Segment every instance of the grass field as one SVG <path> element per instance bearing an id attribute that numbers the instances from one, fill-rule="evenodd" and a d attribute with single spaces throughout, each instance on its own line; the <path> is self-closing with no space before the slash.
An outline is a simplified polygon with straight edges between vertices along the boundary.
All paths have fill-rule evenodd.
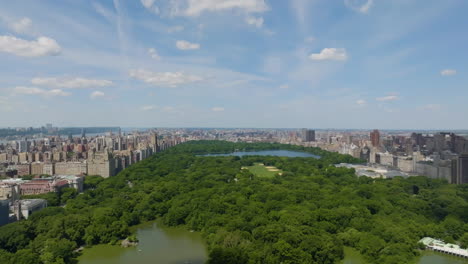
<path id="1" fill-rule="evenodd" d="M 242 167 L 248 169 L 250 172 L 259 177 L 273 177 L 277 174 L 280 174 L 281 176 L 282 171 L 274 167 L 270 166 L 267 167 L 260 163 L 256 163 L 252 166 L 244 167 Z"/>

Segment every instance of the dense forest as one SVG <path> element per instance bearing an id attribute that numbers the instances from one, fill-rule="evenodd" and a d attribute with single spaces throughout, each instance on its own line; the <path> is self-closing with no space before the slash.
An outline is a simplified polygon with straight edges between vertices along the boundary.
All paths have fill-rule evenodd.
<path id="1" fill-rule="evenodd" d="M 85 181 L 86 192 L 78 195 L 71 190 L 44 196 L 54 205 L 32 215 L 29 219 L 7 225 L 0 228 L 0 263 L 74 263 L 78 253 L 73 253 L 77 247 L 116 242 L 130 236 L 129 227 L 147 221 L 158 219 L 171 226 L 184 226 L 188 229 L 200 231 L 206 240 L 210 264 L 259 263 L 336 263 L 343 258 L 343 247 L 348 246 L 359 250 L 370 263 L 411 263 L 420 252 L 418 242 L 425 235 L 468 245 L 468 185 L 450 185 L 443 181 L 419 177 L 385 179 L 357 178 L 352 169 L 336 168 L 333 164 L 343 162 L 362 162 L 349 156 L 328 152 L 315 148 L 276 144 L 258 143 L 252 144 L 215 141 L 201 141 L 184 143 L 133 165 L 112 178 L 88 177 Z M 200 156 L 205 153 L 224 153 L 236 150 L 264 150 L 281 149 L 303 151 L 319 155 L 321 159 L 265 156 L 224 157 Z M 257 177 L 243 168 L 257 162 L 277 167 L 284 174 L 265 178 Z"/>

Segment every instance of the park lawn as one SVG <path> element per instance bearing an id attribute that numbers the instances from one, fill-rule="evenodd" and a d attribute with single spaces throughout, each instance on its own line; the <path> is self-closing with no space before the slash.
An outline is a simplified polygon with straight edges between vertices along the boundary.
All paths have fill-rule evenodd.
<path id="1" fill-rule="evenodd" d="M 282 172 L 281 170 L 275 171 L 269 171 L 264 165 L 257 163 L 256 163 L 252 166 L 244 167 L 246 168 L 252 173 L 256 176 L 261 177 L 273 177 L 277 174 Z"/>

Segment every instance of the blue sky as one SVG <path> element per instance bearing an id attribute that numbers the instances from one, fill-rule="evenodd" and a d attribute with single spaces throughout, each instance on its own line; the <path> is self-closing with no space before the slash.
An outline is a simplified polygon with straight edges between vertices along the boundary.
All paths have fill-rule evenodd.
<path id="1" fill-rule="evenodd" d="M 287 0 L 61 0 L 17 0 L 2 2 L 0 13 L 0 126 L 38 126 L 49 122 L 61 126 L 106 126 L 110 125 L 148 127 L 259 127 L 467 129 L 468 103 L 468 36 L 467 1 L 461 0 Z"/>

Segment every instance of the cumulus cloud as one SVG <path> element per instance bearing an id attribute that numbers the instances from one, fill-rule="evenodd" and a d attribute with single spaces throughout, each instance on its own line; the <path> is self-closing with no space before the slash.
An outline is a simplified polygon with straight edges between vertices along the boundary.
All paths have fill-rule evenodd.
<path id="1" fill-rule="evenodd" d="M 151 48 L 147 50 L 149 51 L 148 52 L 152 59 L 158 60 L 162 59 L 161 58 L 157 52 L 155 48 Z"/>
<path id="2" fill-rule="evenodd" d="M 171 10 L 172 15 L 185 16 L 198 16 L 204 12 L 213 12 L 229 10 L 234 9 L 238 9 L 246 13 L 258 13 L 267 11 L 269 9 L 265 1 L 266 0 L 171 0 Z"/>
<path id="3" fill-rule="evenodd" d="M 70 93 L 62 91 L 61 89 L 57 89 L 47 90 L 35 87 L 16 86 L 13 90 L 14 94 L 34 95 L 38 95 L 46 97 L 63 96 L 67 96 L 71 95 Z"/>
<path id="4" fill-rule="evenodd" d="M 0 52 L 4 52 L 14 54 L 18 56 L 29 57 L 51 56 L 60 54 L 61 48 L 55 40 L 50 38 L 44 37 L 40 37 L 34 41 L 30 41 L 18 38 L 11 36 L 0 36 Z"/>
<path id="5" fill-rule="evenodd" d="M 14 31 L 19 34 L 31 35 L 35 35 L 35 33 L 32 27 L 32 20 L 29 18 L 25 17 L 17 21 L 10 23 L 10 28 Z"/>
<path id="6" fill-rule="evenodd" d="M 247 17 L 245 20 L 247 24 L 252 25 L 258 28 L 261 28 L 263 26 L 264 20 L 262 17 L 257 18 L 255 17 Z"/>
<path id="7" fill-rule="evenodd" d="M 343 48 L 323 48 L 320 53 L 313 53 L 308 57 L 312 60 L 330 60 L 343 61 L 347 60 L 348 57 L 345 49 Z"/>
<path id="8" fill-rule="evenodd" d="M 32 78 L 31 83 L 35 85 L 42 86 L 61 88 L 71 89 L 80 88 L 87 88 L 106 87 L 112 85 L 112 81 L 107 80 L 91 79 L 82 78 L 78 77 L 74 78 L 60 77 L 61 78 L 53 77 L 48 78 Z"/>
<path id="9" fill-rule="evenodd" d="M 379 97 L 375 99 L 378 101 L 383 101 L 381 102 L 388 101 L 394 101 L 399 99 L 399 97 L 395 95 L 388 95 L 390 96 Z"/>
<path id="10" fill-rule="evenodd" d="M 214 112 L 223 112 L 225 109 L 222 107 L 213 107 L 211 110 Z"/>
<path id="11" fill-rule="evenodd" d="M 176 43 L 176 47 L 181 50 L 193 50 L 198 49 L 200 48 L 200 44 L 194 43 L 189 42 L 184 40 L 178 40 Z"/>
<path id="12" fill-rule="evenodd" d="M 356 103 L 357 105 L 362 106 L 366 105 L 367 102 L 365 100 L 361 99 L 359 100 L 357 100 Z"/>
<path id="13" fill-rule="evenodd" d="M 203 78 L 199 76 L 187 74 L 182 72 L 153 72 L 141 69 L 133 69 L 135 70 L 130 70 L 129 74 L 131 77 L 144 82 L 150 84 L 157 86 L 168 87 L 175 87 L 186 84 L 198 82 L 203 80 Z"/>
<path id="14" fill-rule="evenodd" d="M 445 69 L 443 70 L 439 73 L 443 76 L 452 76 L 457 74 L 457 71 L 453 69 Z"/>
<path id="15" fill-rule="evenodd" d="M 351 9 L 357 12 L 364 13 L 362 14 L 368 13 L 373 4 L 373 0 L 344 0 L 346 6 Z"/>
<path id="16" fill-rule="evenodd" d="M 90 96 L 91 99 L 95 99 L 100 98 L 105 96 L 105 93 L 100 91 L 95 91 L 91 93 Z"/>

